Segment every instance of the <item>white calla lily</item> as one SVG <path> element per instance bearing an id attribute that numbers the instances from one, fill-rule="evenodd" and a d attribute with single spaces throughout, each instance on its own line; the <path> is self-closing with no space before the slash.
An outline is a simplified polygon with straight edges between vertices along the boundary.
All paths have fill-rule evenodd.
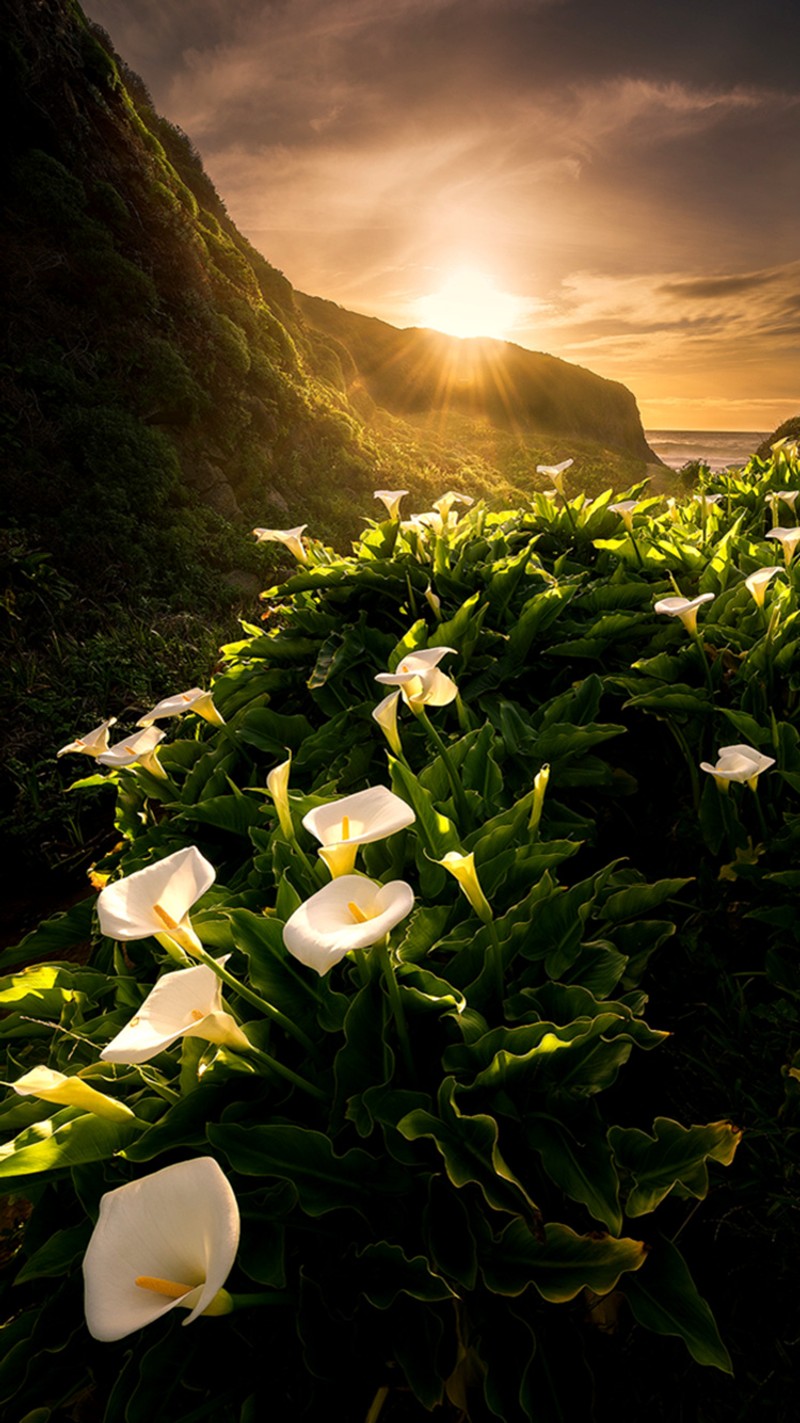
<path id="1" fill-rule="evenodd" d="M 117 723 L 117 719 L 113 717 L 102 723 L 84 736 L 77 738 L 63 747 L 56 753 L 58 757 L 71 753 L 78 753 L 96 757 L 108 750 L 108 736 L 109 728 Z"/>
<path id="2" fill-rule="evenodd" d="M 191 925 L 189 910 L 214 882 L 216 871 L 195 846 L 189 846 L 105 887 L 98 896 L 97 909 L 102 934 L 118 940 L 133 940 L 153 936 L 163 943 L 167 939 L 190 952 L 201 950 L 200 942 Z"/>
<path id="3" fill-rule="evenodd" d="M 395 691 L 382 700 L 373 710 L 371 715 L 383 732 L 392 751 L 398 756 L 402 754 L 402 748 L 397 723 L 397 712 L 400 695 L 399 691 Z"/>
<path id="4" fill-rule="evenodd" d="M 767 533 L 766 537 L 775 539 L 781 543 L 786 566 L 790 565 L 800 539 L 800 526 L 792 527 L 779 526 L 772 529 Z"/>
<path id="5" fill-rule="evenodd" d="M 147 727 L 159 720 L 181 715 L 191 711 L 213 724 L 219 725 L 224 724 L 224 720 L 214 704 L 211 692 L 198 688 L 193 688 L 186 691 L 163 699 L 137 722 L 138 727 Z"/>
<path id="6" fill-rule="evenodd" d="M 800 490 L 796 489 L 782 489 L 774 492 L 773 497 L 788 503 L 790 507 L 794 508 Z"/>
<path id="7" fill-rule="evenodd" d="M 695 634 L 697 630 L 697 610 L 703 604 L 713 600 L 714 594 L 709 592 L 699 595 L 691 600 L 682 596 L 668 597 L 655 603 L 653 610 L 657 613 L 680 618 L 686 628 L 691 634 Z"/>
<path id="8" fill-rule="evenodd" d="M 633 514 L 639 506 L 639 501 L 635 499 L 629 499 L 616 502 L 608 505 L 609 511 L 619 514 L 622 519 L 626 529 L 632 533 L 633 531 Z"/>
<path id="9" fill-rule="evenodd" d="M 759 608 L 764 606 L 767 587 L 772 578 L 781 570 L 781 566 L 768 566 L 756 570 L 745 579 L 745 585 Z"/>
<path id="10" fill-rule="evenodd" d="M 288 794 L 288 790 L 292 758 L 291 750 L 289 751 L 288 758 L 270 771 L 267 776 L 266 785 L 275 806 L 282 832 L 288 840 L 295 840 L 295 831 Z"/>
<path id="11" fill-rule="evenodd" d="M 754 792 L 757 787 L 758 776 L 770 767 L 775 764 L 774 758 L 768 757 L 746 744 L 737 744 L 720 748 L 716 765 L 704 762 L 700 764 L 700 769 L 714 776 L 718 784 L 726 789 L 730 782 L 747 783 Z"/>
<path id="12" fill-rule="evenodd" d="M 98 754 L 96 758 L 99 763 L 112 769 L 118 769 L 138 764 L 155 776 L 163 778 L 167 775 L 157 757 L 156 748 L 166 735 L 154 726 L 148 727 L 120 741 L 106 751 Z"/>
<path id="13" fill-rule="evenodd" d="M 104 1119 L 119 1121 L 134 1119 L 135 1115 L 125 1104 L 107 1096 L 92 1087 L 78 1075 L 69 1076 L 43 1065 L 31 1069 L 16 1081 L 6 1084 L 21 1096 L 33 1096 L 41 1100 L 61 1105 L 75 1106 Z"/>
<path id="14" fill-rule="evenodd" d="M 367 948 L 384 938 L 412 909 L 415 897 L 411 886 L 402 880 L 382 885 L 361 875 L 344 875 L 334 879 L 297 908 L 283 928 L 284 945 L 293 956 L 322 976 L 352 950 Z"/>
<path id="15" fill-rule="evenodd" d="M 574 460 L 571 458 L 555 465 L 537 465 L 537 472 L 544 475 L 553 480 L 557 491 L 560 495 L 564 496 L 564 484 L 563 477 L 565 473 L 573 464 Z"/>
<path id="16" fill-rule="evenodd" d="M 478 879 L 473 851 L 467 854 L 449 850 L 439 862 L 457 881 L 476 914 L 484 923 L 488 923 L 494 916 Z"/>
<path id="17" fill-rule="evenodd" d="M 307 523 L 289 530 L 284 530 L 261 528 L 256 528 L 252 531 L 258 542 L 280 542 L 301 562 L 307 561 L 307 552 L 302 542 L 302 535 L 307 527 Z"/>
<path id="18" fill-rule="evenodd" d="M 120 1340 L 179 1306 L 190 1310 L 186 1325 L 204 1313 L 229 1313 L 232 1298 L 222 1288 L 235 1260 L 240 1235 L 240 1217 L 235 1195 L 221 1167 L 211 1157 L 199 1157 L 169 1166 L 103 1195 L 100 1201 L 99 1216 L 84 1257 L 85 1311 L 88 1332 L 99 1341 Z"/>
<path id="19" fill-rule="evenodd" d="M 359 846 L 386 838 L 413 823 L 416 817 L 410 806 L 384 786 L 376 786 L 315 808 L 305 815 L 301 824 L 321 843 L 320 855 L 327 865 L 333 877 L 351 873 Z"/>
<path id="20" fill-rule="evenodd" d="M 443 526 L 449 524 L 452 505 L 459 503 L 470 507 L 474 502 L 472 497 L 456 491 L 450 490 L 433 503 L 433 507 L 442 522 Z"/>
<path id="21" fill-rule="evenodd" d="M 181 1037 L 194 1037 L 242 1051 L 250 1050 L 250 1041 L 223 1006 L 221 982 L 212 969 L 203 964 L 166 973 L 161 977 L 132 1018 L 100 1053 L 101 1059 L 113 1063 L 136 1064 L 148 1061 Z M 218 961 L 224 966 L 227 960 L 226 956 Z"/>
<path id="22" fill-rule="evenodd" d="M 442 706 L 451 703 L 458 694 L 458 688 L 452 680 L 439 670 L 438 664 L 445 655 L 457 652 L 448 646 L 418 650 L 402 658 L 393 673 L 376 674 L 375 680 L 385 685 L 398 687 L 405 703 L 413 709 L 423 708 L 427 705 Z"/>
<path id="23" fill-rule="evenodd" d="M 384 504 L 387 510 L 388 517 L 393 520 L 400 518 L 400 506 L 402 499 L 408 495 L 408 490 L 378 490 L 374 492 L 374 498 L 381 500 Z"/>

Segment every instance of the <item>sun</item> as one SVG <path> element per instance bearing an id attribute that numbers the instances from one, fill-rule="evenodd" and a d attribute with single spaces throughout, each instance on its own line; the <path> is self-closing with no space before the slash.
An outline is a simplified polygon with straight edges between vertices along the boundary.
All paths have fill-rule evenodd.
<path id="1" fill-rule="evenodd" d="M 422 325 L 459 338 L 482 337 L 505 339 L 518 323 L 523 312 L 524 305 L 520 298 L 500 290 L 492 277 L 479 270 L 463 267 L 452 273 L 438 292 L 417 299 L 414 305 L 415 315 Z"/>

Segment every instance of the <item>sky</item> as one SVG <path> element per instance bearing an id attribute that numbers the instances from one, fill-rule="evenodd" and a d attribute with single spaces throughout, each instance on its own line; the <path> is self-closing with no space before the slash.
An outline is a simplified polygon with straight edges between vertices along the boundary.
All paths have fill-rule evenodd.
<path id="1" fill-rule="evenodd" d="M 298 289 L 399 326 L 441 326 L 461 334 L 498 335 L 621 381 L 635 393 L 645 428 L 769 431 L 800 408 L 800 7 L 796 0 L 88 0 L 85 11 L 108 31 L 122 58 L 143 78 L 159 111 L 189 134 L 238 228 Z"/>

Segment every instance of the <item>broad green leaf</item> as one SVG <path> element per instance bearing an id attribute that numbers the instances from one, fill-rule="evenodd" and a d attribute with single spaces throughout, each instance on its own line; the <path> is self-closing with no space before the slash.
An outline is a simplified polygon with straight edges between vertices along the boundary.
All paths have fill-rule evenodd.
<path id="1" fill-rule="evenodd" d="M 620 1239 L 601 1235 L 581 1235 L 561 1223 L 545 1225 L 543 1240 L 535 1237 L 521 1220 L 511 1222 L 502 1233 L 494 1247 L 480 1253 L 480 1265 L 487 1287 L 500 1294 L 517 1296 L 532 1284 L 543 1298 L 554 1304 L 574 1299 L 585 1287 L 601 1295 L 613 1289 L 623 1273 L 639 1270 L 647 1258 L 647 1247 L 643 1242 L 624 1237 Z"/>
<path id="2" fill-rule="evenodd" d="M 677 1336 L 683 1339 L 692 1357 L 700 1364 L 713 1366 L 729 1374 L 734 1373 L 731 1359 L 720 1337 L 711 1311 L 707 1303 L 699 1294 L 683 1257 L 675 1245 L 665 1238 L 659 1238 L 652 1248 L 642 1271 L 624 1281 L 622 1287 L 635 1318 L 642 1326 L 660 1334 Z"/>
<path id="3" fill-rule="evenodd" d="M 77 1108 L 68 1107 L 26 1129 L 11 1141 L 0 1147 L 0 1179 L 5 1181 L 45 1171 L 58 1170 L 84 1162 L 104 1160 L 112 1156 L 136 1138 L 142 1127 L 141 1123 L 118 1122 L 83 1113 Z"/>
<path id="4" fill-rule="evenodd" d="M 356 1252 L 356 1266 L 359 1285 L 367 1299 L 378 1309 L 387 1309 L 401 1292 L 417 1300 L 438 1301 L 453 1298 L 454 1292 L 443 1279 L 434 1273 L 425 1257 L 420 1255 L 409 1257 L 399 1244 L 383 1241 L 365 1246 Z"/>
<path id="5" fill-rule="evenodd" d="M 68 1273 L 75 1261 L 82 1257 L 88 1244 L 91 1229 L 91 1225 L 87 1222 L 76 1226 L 59 1230 L 31 1255 L 16 1275 L 14 1283 L 21 1284 L 37 1278 L 58 1276 Z"/>
<path id="6" fill-rule="evenodd" d="M 234 1170 L 244 1175 L 282 1179 L 291 1182 L 297 1191 L 301 1207 L 309 1216 L 316 1217 L 337 1209 L 350 1208 L 369 1216 L 369 1202 L 375 1193 L 403 1194 L 404 1182 L 396 1180 L 388 1165 L 360 1148 L 353 1148 L 338 1156 L 329 1138 L 320 1132 L 294 1125 L 241 1126 L 226 1123 L 208 1126 L 208 1140 L 225 1155 Z"/>
<path id="7" fill-rule="evenodd" d="M 743 1133 L 729 1122 L 723 1121 L 687 1128 L 668 1118 L 659 1117 L 654 1120 L 652 1136 L 635 1128 L 612 1126 L 609 1130 L 609 1142 L 621 1171 L 627 1174 L 633 1183 L 625 1204 L 626 1213 L 632 1217 L 650 1213 L 678 1184 L 686 1192 L 700 1199 L 706 1195 L 708 1188 L 707 1160 L 712 1159 L 723 1165 L 730 1165 Z"/>

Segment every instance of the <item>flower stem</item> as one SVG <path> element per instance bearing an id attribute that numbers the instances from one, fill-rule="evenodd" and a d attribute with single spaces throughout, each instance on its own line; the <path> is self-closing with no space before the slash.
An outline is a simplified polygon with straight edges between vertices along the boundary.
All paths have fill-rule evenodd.
<path id="1" fill-rule="evenodd" d="M 631 529 L 629 533 L 630 540 L 632 544 L 640 567 L 644 569 L 644 561 L 636 537 Z"/>
<path id="2" fill-rule="evenodd" d="M 251 1056 L 270 1070 L 280 1076 L 308 1094 L 322 1101 L 327 1101 L 326 1095 L 322 1090 L 301 1077 L 276 1059 L 251 1044 L 246 1051 L 248 1056 Z M 246 1050 L 242 1049 L 243 1055 Z"/>
<path id="3" fill-rule="evenodd" d="M 402 1057 L 409 1076 L 413 1081 L 415 1074 L 406 1020 L 400 992 L 390 954 L 388 935 L 376 943 L 374 951 L 383 972 L 396 1029 Z"/>
<path id="4" fill-rule="evenodd" d="M 464 789 L 454 767 L 447 748 L 441 736 L 434 726 L 427 714 L 424 707 L 414 709 L 428 737 L 433 743 L 441 756 L 453 793 L 454 800 L 465 831 L 471 824 L 471 813 Z"/>
<path id="5" fill-rule="evenodd" d="M 700 652 L 703 663 L 705 678 L 710 696 L 713 702 L 714 690 L 709 661 L 705 650 L 705 646 L 702 638 L 699 632 L 696 630 L 690 633 Z"/>
<path id="6" fill-rule="evenodd" d="M 280 1305 L 284 1306 L 292 1300 L 291 1294 L 286 1291 L 272 1291 L 260 1293 L 230 1293 L 231 1312 L 239 1309 L 264 1306 Z"/>
<path id="7" fill-rule="evenodd" d="M 282 1012 L 239 981 L 222 965 L 203 949 L 199 953 L 195 952 L 195 956 L 215 973 L 218 978 L 230 987 L 241 997 L 257 1008 L 285 1031 L 296 1038 L 308 1052 L 315 1053 L 315 1046 L 308 1036 Z"/>
<path id="8" fill-rule="evenodd" d="M 504 988 L 504 970 L 502 950 L 494 917 L 487 921 L 487 927 L 491 943 L 493 971 L 497 995 L 499 1004 L 502 1005 Z"/>

